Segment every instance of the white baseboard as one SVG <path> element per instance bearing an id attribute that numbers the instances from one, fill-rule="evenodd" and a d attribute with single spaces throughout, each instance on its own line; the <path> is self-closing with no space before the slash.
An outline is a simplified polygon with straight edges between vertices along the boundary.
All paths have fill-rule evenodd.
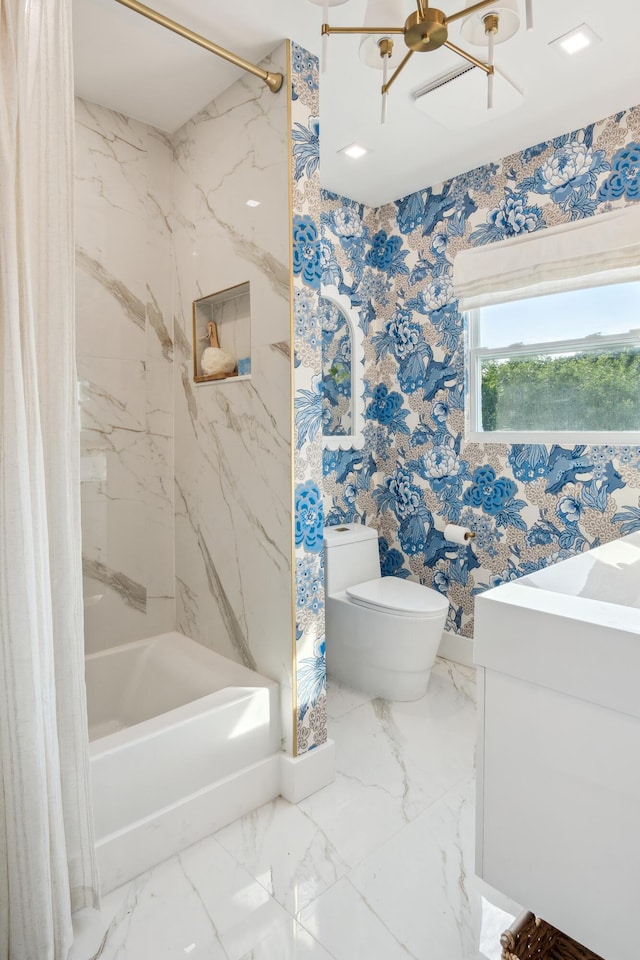
<path id="1" fill-rule="evenodd" d="M 473 666 L 473 639 L 444 630 L 443 632 L 438 652 L 438 656 L 467 666 Z"/>
<path id="2" fill-rule="evenodd" d="M 290 802 L 295 804 L 329 784 L 335 779 L 335 742 L 329 739 L 322 745 L 313 749 L 298 757 L 292 757 L 284 754 L 280 754 L 281 768 L 281 795 Z"/>

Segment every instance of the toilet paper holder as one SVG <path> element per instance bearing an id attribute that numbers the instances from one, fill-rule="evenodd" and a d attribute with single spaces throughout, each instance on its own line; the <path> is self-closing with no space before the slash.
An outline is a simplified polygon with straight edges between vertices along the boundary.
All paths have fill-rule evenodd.
<path id="1" fill-rule="evenodd" d="M 449 524 L 445 527 L 444 534 L 445 540 L 454 543 L 462 545 L 469 545 L 470 542 L 476 538 L 476 533 L 468 528 L 453 524 Z"/>

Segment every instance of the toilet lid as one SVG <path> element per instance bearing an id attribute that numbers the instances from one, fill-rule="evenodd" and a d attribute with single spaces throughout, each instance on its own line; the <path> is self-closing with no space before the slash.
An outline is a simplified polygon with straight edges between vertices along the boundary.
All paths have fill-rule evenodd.
<path id="1" fill-rule="evenodd" d="M 377 608 L 390 613 L 394 612 L 407 616 L 430 618 L 448 612 L 448 600 L 436 591 L 415 582 L 392 576 L 370 580 L 347 588 L 346 595 L 355 602 L 373 608 Z"/>

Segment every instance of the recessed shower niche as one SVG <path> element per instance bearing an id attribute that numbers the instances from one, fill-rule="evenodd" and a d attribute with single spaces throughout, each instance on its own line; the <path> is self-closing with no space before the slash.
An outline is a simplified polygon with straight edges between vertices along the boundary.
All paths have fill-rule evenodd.
<path id="1" fill-rule="evenodd" d="M 250 283 L 246 282 L 198 299 L 193 302 L 193 357 L 194 367 L 193 378 L 195 383 L 218 382 L 233 379 L 246 379 L 251 374 L 251 338 Z"/>

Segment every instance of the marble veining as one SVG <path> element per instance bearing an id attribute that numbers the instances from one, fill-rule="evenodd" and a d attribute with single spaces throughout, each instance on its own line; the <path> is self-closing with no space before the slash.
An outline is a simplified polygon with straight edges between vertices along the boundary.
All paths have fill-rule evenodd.
<path id="1" fill-rule="evenodd" d="M 162 350 L 163 357 L 168 360 L 172 360 L 173 348 L 173 340 L 170 332 L 166 326 L 163 314 L 153 293 L 148 284 L 147 289 L 151 298 L 150 302 L 146 304 L 146 314 L 150 325 L 157 337 Z"/>
<path id="2" fill-rule="evenodd" d="M 171 307 L 170 190 L 172 151 L 167 137 L 149 127 L 94 104 L 76 100 L 76 233 L 77 237 L 76 320 L 81 432 L 83 557 L 85 580 L 85 639 L 88 652 L 172 629 L 175 622 L 174 606 L 173 371 L 173 323 Z"/>
<path id="3" fill-rule="evenodd" d="M 188 339 L 186 331 L 180 325 L 176 324 L 174 334 L 174 346 L 180 353 L 183 359 L 188 360 L 191 356 L 191 351 L 192 349 L 190 340 Z"/>
<path id="4" fill-rule="evenodd" d="M 404 800 L 408 796 L 410 787 L 407 769 L 404 760 L 400 733 L 395 726 L 389 702 L 376 698 L 372 703 L 374 713 L 380 728 L 387 740 L 390 752 L 399 770 L 402 780 L 403 818 L 408 819 L 404 806 Z"/>
<path id="5" fill-rule="evenodd" d="M 146 395 L 146 430 L 153 437 L 159 437 L 173 440 L 173 372 L 170 364 L 158 359 L 150 358 L 145 363 Z"/>
<path id="6" fill-rule="evenodd" d="M 248 456 L 258 454 L 265 455 L 270 453 L 270 445 L 274 439 L 280 448 L 288 444 L 285 424 L 279 424 L 274 414 L 269 408 L 262 393 L 249 381 L 243 387 L 250 409 L 244 409 L 233 402 L 234 398 L 221 392 L 212 397 L 218 416 L 216 424 L 209 424 L 210 433 L 225 430 L 233 434 L 238 445 L 244 447 L 244 453 Z M 224 447 L 221 452 L 224 456 Z"/>
<path id="7" fill-rule="evenodd" d="M 275 294 L 283 298 L 289 296 L 289 272 L 284 263 L 280 262 L 268 251 L 263 250 L 256 244 L 241 236 L 238 230 L 231 224 L 218 220 L 220 224 L 230 237 L 235 253 L 240 257 L 253 264 L 268 280 Z"/>
<path id="8" fill-rule="evenodd" d="M 194 392 L 192 387 L 190 374 L 187 367 L 183 366 L 180 372 L 181 384 L 188 409 L 189 419 L 195 434 L 195 424 L 198 419 L 198 406 Z"/>
<path id="9" fill-rule="evenodd" d="M 203 559 L 210 591 L 213 598 L 217 601 L 219 609 L 234 651 L 241 663 L 253 670 L 257 670 L 257 664 L 248 646 L 245 634 L 240 624 L 223 586 L 222 581 L 214 563 L 201 529 L 197 527 L 196 531 L 198 545 Z"/>
<path id="10" fill-rule="evenodd" d="M 176 577 L 176 593 L 182 610 L 183 622 L 186 635 L 191 636 L 195 635 L 195 628 L 198 616 L 198 609 L 197 596 L 187 583 L 184 582 L 180 577 Z"/>
<path id="11" fill-rule="evenodd" d="M 176 549 L 177 627 L 220 653 L 279 680 L 286 687 L 291 685 L 291 627 L 290 356 L 269 344 L 289 341 L 289 255 L 287 98 L 274 96 L 255 78 L 242 78 L 177 131 L 172 138 L 174 212 L 172 218 L 174 347 Z M 249 281 L 251 316 L 251 377 L 246 381 L 192 384 L 192 301 Z M 270 57 L 268 69 L 284 68 L 284 45 Z M 252 211 L 244 202 L 250 197 L 262 200 L 261 206 Z"/>
<path id="12" fill-rule="evenodd" d="M 79 390 L 82 413 L 82 430 L 94 429 L 109 434 L 119 428 L 124 430 L 143 431 L 145 423 L 145 370 L 143 361 L 120 358 L 80 357 L 78 361 Z"/>
<path id="13" fill-rule="evenodd" d="M 118 302 L 126 316 L 137 326 L 141 329 L 145 329 L 146 313 L 145 305 L 127 288 L 125 284 L 116 277 L 110 274 L 101 262 L 89 256 L 87 252 L 80 247 L 76 248 L 76 263 L 77 267 L 98 283 Z"/>
<path id="14" fill-rule="evenodd" d="M 275 899 L 291 913 L 295 914 L 307 906 L 348 871 L 348 867 L 324 832 L 303 810 L 278 797 L 273 803 L 264 806 L 219 832 L 216 836 L 217 841 L 234 856 L 241 859 Z M 289 856 L 283 857 L 279 848 L 282 836 L 288 834 L 292 837 L 288 845 Z"/>
<path id="15" fill-rule="evenodd" d="M 291 355 L 291 350 L 289 342 L 285 341 L 280 341 L 269 345 L 272 350 L 278 351 L 284 355 L 289 360 Z"/>
<path id="16" fill-rule="evenodd" d="M 143 585 L 132 580 L 122 572 L 110 569 L 104 564 L 98 561 L 85 558 L 83 562 L 83 571 L 84 575 L 108 587 L 119 595 L 126 604 L 137 610 L 144 612 L 146 608 L 146 590 Z"/>
<path id="17" fill-rule="evenodd" d="M 140 960 L 141 956 L 162 960 L 183 956 L 232 960 L 500 960 L 499 937 L 520 909 L 475 878 L 473 869 L 475 704 L 473 670 L 439 660 L 432 671 L 427 696 L 411 704 L 373 702 L 355 691 L 331 682 L 328 691 L 329 734 L 336 742 L 338 780 L 296 806 L 279 798 L 243 817 L 105 898 L 99 915 L 85 912 L 76 916 L 78 937 L 69 960 Z M 414 799 L 403 816 L 403 793 Z M 418 789 L 419 782 L 432 780 L 431 790 Z"/>

